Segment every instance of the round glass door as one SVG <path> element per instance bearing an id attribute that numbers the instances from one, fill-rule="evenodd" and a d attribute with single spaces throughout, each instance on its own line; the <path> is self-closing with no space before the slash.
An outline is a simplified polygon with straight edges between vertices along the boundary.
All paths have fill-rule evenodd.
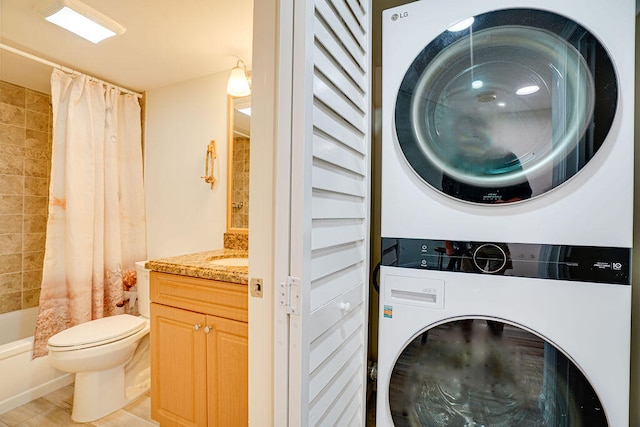
<path id="1" fill-rule="evenodd" d="M 421 334 L 405 347 L 395 363 L 388 390 L 390 411 L 395 427 L 410 426 L 449 427 L 454 426 L 529 427 L 540 426 L 569 427 L 588 426 L 593 427 L 608 426 L 603 408 L 594 390 L 582 372 L 562 352 L 540 337 L 516 326 L 489 319 L 460 319 L 431 328 Z"/>
<path id="2" fill-rule="evenodd" d="M 407 161 L 419 176 L 432 187 L 456 199 L 483 204 L 505 203 L 519 201 L 540 195 L 564 183 L 582 169 L 601 147 L 612 124 L 617 104 L 617 84 L 613 64 L 600 42 L 583 27 L 569 19 L 546 11 L 523 9 L 507 9 L 476 16 L 449 28 L 426 46 L 414 60 L 404 77 L 396 99 L 395 125 L 398 142 Z"/>

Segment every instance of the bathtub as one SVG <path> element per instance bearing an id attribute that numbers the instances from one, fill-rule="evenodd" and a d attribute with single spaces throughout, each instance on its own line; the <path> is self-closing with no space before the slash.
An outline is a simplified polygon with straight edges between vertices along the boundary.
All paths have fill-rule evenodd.
<path id="1" fill-rule="evenodd" d="M 74 381 L 73 375 L 59 371 L 52 367 L 47 356 L 32 360 L 33 336 L 38 308 L 36 307 L 0 315 L 0 415 L 12 409 L 51 392 Z"/>

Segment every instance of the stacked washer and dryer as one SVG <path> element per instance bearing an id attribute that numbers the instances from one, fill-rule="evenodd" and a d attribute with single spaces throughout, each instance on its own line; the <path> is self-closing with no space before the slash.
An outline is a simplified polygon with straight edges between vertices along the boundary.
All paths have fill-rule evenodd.
<path id="1" fill-rule="evenodd" d="M 383 12 L 382 214 L 381 229 L 383 251 L 380 275 L 380 306 L 376 424 L 380 426 L 625 426 L 629 424 L 631 273 L 633 187 L 633 125 L 635 8 L 631 0 L 613 2 L 556 0 L 517 1 L 431 0 L 412 3 Z"/>

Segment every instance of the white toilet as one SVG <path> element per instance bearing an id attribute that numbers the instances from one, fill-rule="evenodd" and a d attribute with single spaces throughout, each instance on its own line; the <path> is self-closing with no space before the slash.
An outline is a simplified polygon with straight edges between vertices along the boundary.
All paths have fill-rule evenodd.
<path id="1" fill-rule="evenodd" d="M 144 268 L 145 261 L 136 262 L 139 317 L 123 314 L 90 321 L 65 330 L 51 337 L 48 342 L 49 358 L 53 366 L 62 371 L 75 373 L 75 382 L 72 419 L 77 422 L 90 422 L 105 416 L 121 408 L 147 391 L 150 387 L 149 318 L 149 271 Z"/>

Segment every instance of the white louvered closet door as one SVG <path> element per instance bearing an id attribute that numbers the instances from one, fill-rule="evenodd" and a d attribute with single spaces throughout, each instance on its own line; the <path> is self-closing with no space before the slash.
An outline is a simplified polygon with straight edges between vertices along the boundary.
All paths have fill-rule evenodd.
<path id="1" fill-rule="evenodd" d="M 365 415 L 368 302 L 370 175 L 370 90 L 371 0 L 296 0 L 294 4 L 291 152 L 291 276 L 299 279 L 297 288 L 299 299 L 294 300 L 295 312 L 289 317 L 289 426 L 364 426 Z"/>

